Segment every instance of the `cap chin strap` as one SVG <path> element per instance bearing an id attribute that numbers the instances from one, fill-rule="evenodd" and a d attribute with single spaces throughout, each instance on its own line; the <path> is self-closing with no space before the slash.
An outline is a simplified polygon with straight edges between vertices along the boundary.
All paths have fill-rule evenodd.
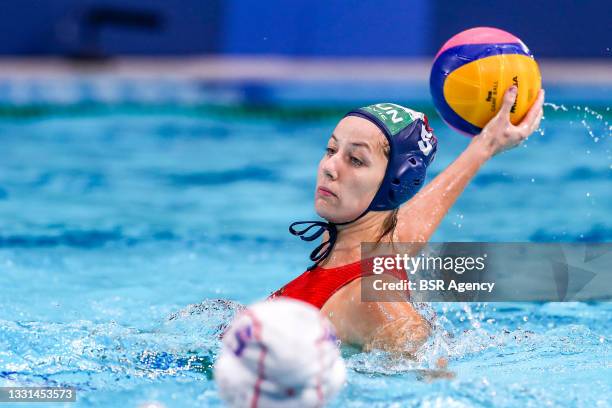
<path id="1" fill-rule="evenodd" d="M 299 221 L 292 223 L 289 227 L 289 231 L 292 235 L 297 236 L 302 240 L 310 242 L 320 237 L 324 232 L 328 232 L 329 238 L 314 249 L 310 255 L 310 260 L 315 263 L 308 268 L 309 271 L 313 269 L 329 256 L 336 242 L 338 233 L 337 226 L 346 225 L 355 222 L 363 217 L 371 210 L 369 206 L 363 213 L 353 220 L 342 223 L 337 223 L 321 221 Z M 307 226 L 299 230 L 294 227 L 300 225 L 307 225 Z M 319 228 L 315 230 L 308 235 L 308 232 L 313 228 Z"/>

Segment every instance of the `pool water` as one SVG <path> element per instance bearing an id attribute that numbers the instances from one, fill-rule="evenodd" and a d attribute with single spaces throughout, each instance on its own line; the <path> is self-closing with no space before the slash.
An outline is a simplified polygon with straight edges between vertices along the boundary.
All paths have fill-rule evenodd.
<path id="1" fill-rule="evenodd" d="M 156 400 L 168 407 L 222 406 L 209 370 L 219 346 L 219 335 L 240 305 L 258 301 L 305 269 L 311 248 L 286 232 L 289 222 L 313 217 L 313 193 L 317 165 L 337 117 L 333 115 L 308 118 L 241 114 L 230 117 L 213 112 L 175 109 L 160 111 L 114 109 L 109 112 L 0 117 L 0 386 L 69 385 L 78 388 L 78 402 L 65 406 L 130 407 Z M 331 407 L 471 407 L 612 406 L 612 366 L 611 362 L 612 304 L 605 302 L 587 303 L 548 303 L 446 304 L 418 305 L 435 322 L 436 331 L 415 362 L 399 361 L 380 353 L 366 354 L 344 348 L 349 370 L 347 385 Z M 584 107 L 547 105 L 541 130 L 523 146 L 494 158 L 479 173 L 440 226 L 433 241 L 610 241 L 612 237 L 612 158 L 609 121 L 611 112 Z M 432 125 L 439 138 L 439 150 L 428 180 L 445 168 L 467 144 L 469 139 L 454 133 L 432 116 Z M 429 381 L 423 370 L 431 369 L 439 356 L 446 356 L 455 379 Z"/>

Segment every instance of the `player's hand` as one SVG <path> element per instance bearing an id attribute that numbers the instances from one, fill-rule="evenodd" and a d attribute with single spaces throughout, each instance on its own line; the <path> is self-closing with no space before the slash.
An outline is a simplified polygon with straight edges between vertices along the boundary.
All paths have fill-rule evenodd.
<path id="1" fill-rule="evenodd" d="M 513 125 L 510 120 L 510 112 L 516 98 L 517 92 L 517 88 L 513 85 L 505 93 L 502 105 L 499 111 L 485 126 L 479 135 L 474 137 L 473 142 L 479 144 L 484 151 L 491 157 L 499 153 L 517 146 L 531 135 L 539 126 L 543 114 L 544 90 L 540 90 L 536 100 L 521 122 L 517 125 Z"/>

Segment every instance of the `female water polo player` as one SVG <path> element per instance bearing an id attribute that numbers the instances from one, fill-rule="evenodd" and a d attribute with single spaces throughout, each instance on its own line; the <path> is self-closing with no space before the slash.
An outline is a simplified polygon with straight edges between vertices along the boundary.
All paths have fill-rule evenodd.
<path id="1" fill-rule="evenodd" d="M 351 111 L 339 122 L 329 140 L 326 153 L 319 164 L 315 197 L 315 210 L 326 221 L 302 221 L 291 224 L 290 232 L 304 240 L 311 241 L 321 237 L 323 242 L 309 255 L 314 265 L 301 275 L 270 296 L 286 296 L 307 302 L 319 308 L 333 323 L 341 341 L 368 349 L 379 348 L 391 351 L 414 352 L 429 336 L 429 325 L 404 298 L 384 298 L 385 302 L 361 302 L 360 282 L 373 277 L 361 276 L 360 259 L 360 243 L 365 242 L 427 242 L 447 212 L 482 165 L 496 154 L 516 146 L 538 128 L 542 116 L 543 90 L 520 124 L 515 126 L 510 123 L 510 112 L 518 90 L 513 86 L 506 92 L 500 111 L 471 142 L 455 161 L 420 191 L 428 167 L 436 154 L 437 140 L 429 126 L 425 115 L 395 104 L 377 104 Z"/>

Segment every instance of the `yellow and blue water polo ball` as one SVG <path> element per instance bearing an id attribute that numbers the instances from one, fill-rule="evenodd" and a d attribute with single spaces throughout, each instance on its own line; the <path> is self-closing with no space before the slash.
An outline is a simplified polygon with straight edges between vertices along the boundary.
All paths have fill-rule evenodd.
<path id="1" fill-rule="evenodd" d="M 518 124 L 527 112 L 535 100 L 541 87 L 541 77 L 538 65 L 526 45 L 517 37 L 503 30 L 487 27 L 477 27 L 462 32 L 454 36 L 444 44 L 435 57 L 430 75 L 430 89 L 436 110 L 448 125 L 467 135 L 477 135 L 487 122 L 497 113 L 502 103 L 504 92 L 514 84 L 518 87 L 517 99 L 511 110 L 510 120 L 514 124 Z"/>

